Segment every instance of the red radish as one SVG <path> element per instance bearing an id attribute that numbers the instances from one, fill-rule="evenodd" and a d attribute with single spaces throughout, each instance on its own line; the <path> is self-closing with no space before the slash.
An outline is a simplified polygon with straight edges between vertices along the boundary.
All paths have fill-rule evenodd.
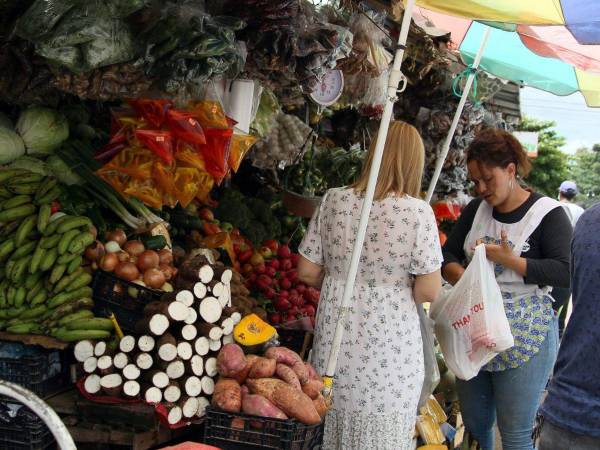
<path id="1" fill-rule="evenodd" d="M 277 259 L 272 259 L 269 263 L 269 267 L 272 267 L 277 270 L 280 268 L 280 261 Z"/>
<path id="2" fill-rule="evenodd" d="M 256 282 L 257 278 L 257 274 L 255 273 L 251 273 L 253 274 L 250 274 L 248 278 L 247 277 L 248 282 L 252 284 Z"/>
<path id="3" fill-rule="evenodd" d="M 288 246 L 286 245 L 281 245 L 278 250 L 278 254 L 279 258 L 290 258 L 291 254 L 292 254 Z"/>
<path id="4" fill-rule="evenodd" d="M 271 313 L 269 316 L 269 322 L 274 325 L 281 323 L 281 315 L 278 313 Z"/>
<path id="5" fill-rule="evenodd" d="M 260 275 L 257 279 L 256 284 L 259 289 L 263 290 L 272 285 L 272 279 L 269 277 L 265 275 Z"/>
<path id="6" fill-rule="evenodd" d="M 315 307 L 312 305 L 308 304 L 303 307 L 303 311 L 309 316 L 314 316 L 316 313 Z"/>
<path id="7" fill-rule="evenodd" d="M 275 308 L 279 311 L 286 311 L 290 309 L 292 305 L 287 299 L 280 299 L 275 302 Z"/>
<path id="8" fill-rule="evenodd" d="M 281 270 L 286 271 L 291 270 L 292 268 L 292 263 L 290 259 L 288 258 L 281 260 Z"/>
<path id="9" fill-rule="evenodd" d="M 253 269 L 255 273 L 260 274 L 264 274 L 266 271 L 266 267 L 264 263 L 262 263 L 257 265 L 253 268 Z"/>
<path id="10" fill-rule="evenodd" d="M 287 299 L 289 296 L 289 292 L 286 290 L 280 290 L 278 294 L 278 299 L 282 299 L 280 298 Z"/>
<path id="11" fill-rule="evenodd" d="M 275 296 L 275 290 L 269 287 L 264 290 L 263 294 L 266 299 L 273 299 Z"/>
<path id="12" fill-rule="evenodd" d="M 297 271 L 294 269 L 287 271 L 286 276 L 293 282 L 294 282 L 298 280 L 297 275 Z"/>
<path id="13" fill-rule="evenodd" d="M 290 296 L 289 301 L 293 306 L 301 307 L 304 306 L 305 302 L 303 298 L 299 296 Z"/>
<path id="14" fill-rule="evenodd" d="M 298 291 L 294 288 L 293 288 L 289 290 L 289 295 L 292 296 L 297 296 L 299 295 Z"/>
<path id="15" fill-rule="evenodd" d="M 298 283 L 295 287 L 299 294 L 303 295 L 306 290 L 306 286 L 304 284 L 300 283 Z"/>
<path id="16" fill-rule="evenodd" d="M 289 319 L 296 319 L 300 315 L 300 311 L 297 306 L 294 306 L 287 311 Z"/>
<path id="17" fill-rule="evenodd" d="M 276 276 L 277 271 L 275 268 L 271 267 L 267 267 L 265 271 L 265 274 L 270 277 L 272 278 Z"/>
<path id="18" fill-rule="evenodd" d="M 292 286 L 292 284 L 290 280 L 286 278 L 282 278 L 279 283 L 281 289 L 286 290 L 290 289 Z"/>
<path id="19" fill-rule="evenodd" d="M 298 264 L 300 259 L 301 255 L 296 253 L 293 253 L 290 257 L 290 258 L 292 262 L 293 267 L 297 267 Z"/>

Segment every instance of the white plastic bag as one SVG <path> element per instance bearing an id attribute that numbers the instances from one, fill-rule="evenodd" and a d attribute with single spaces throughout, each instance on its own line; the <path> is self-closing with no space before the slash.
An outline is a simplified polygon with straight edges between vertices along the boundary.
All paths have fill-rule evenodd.
<path id="1" fill-rule="evenodd" d="M 459 379 L 468 380 L 476 376 L 482 367 L 499 353 L 513 346 L 514 341 L 504 309 L 502 295 L 494 275 L 493 264 L 486 259 L 485 247 L 482 243 L 476 247 L 473 259 L 456 285 L 443 291 L 431 307 L 430 316 L 435 322 L 435 332 L 448 367 Z"/>

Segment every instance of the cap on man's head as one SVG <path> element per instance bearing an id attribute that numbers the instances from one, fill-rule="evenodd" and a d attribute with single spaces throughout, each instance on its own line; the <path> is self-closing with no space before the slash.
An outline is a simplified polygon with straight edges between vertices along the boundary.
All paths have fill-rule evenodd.
<path id="1" fill-rule="evenodd" d="M 566 194 L 573 195 L 577 194 L 577 186 L 575 182 L 571 181 L 563 181 L 560 186 L 559 191 L 560 192 Z"/>

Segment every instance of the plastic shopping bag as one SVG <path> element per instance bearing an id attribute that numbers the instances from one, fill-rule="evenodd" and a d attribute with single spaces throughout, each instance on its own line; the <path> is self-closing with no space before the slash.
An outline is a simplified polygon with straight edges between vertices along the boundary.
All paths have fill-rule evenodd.
<path id="1" fill-rule="evenodd" d="M 504 309 L 502 294 L 496 281 L 492 264 L 486 257 L 485 247 L 482 243 L 476 247 L 473 258 L 463 275 L 455 286 L 442 292 L 431 308 L 431 317 L 435 323 L 435 332 L 447 365 L 458 378 L 468 380 L 476 376 L 482 367 L 499 353 L 513 346 L 514 341 Z"/>

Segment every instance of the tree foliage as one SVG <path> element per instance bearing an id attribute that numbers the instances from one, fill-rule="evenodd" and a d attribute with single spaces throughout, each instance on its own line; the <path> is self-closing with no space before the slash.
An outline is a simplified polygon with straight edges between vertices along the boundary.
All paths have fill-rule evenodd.
<path id="1" fill-rule="evenodd" d="M 565 137 L 559 136 L 554 129 L 555 123 L 551 121 L 543 121 L 527 117 L 524 117 L 518 129 L 520 131 L 538 132 L 538 156 L 531 159 L 532 165 L 532 171 L 525 181 L 536 191 L 554 198 L 556 197 L 560 183 L 565 180 L 570 178 L 568 159 L 567 155 L 560 150 L 566 144 Z"/>
<path id="2" fill-rule="evenodd" d="M 571 175 L 570 178 L 576 182 L 580 193 L 576 201 L 586 206 L 597 202 L 600 198 L 600 144 L 595 144 L 592 149 L 584 147 L 577 150 L 575 154 L 569 159 Z"/>

